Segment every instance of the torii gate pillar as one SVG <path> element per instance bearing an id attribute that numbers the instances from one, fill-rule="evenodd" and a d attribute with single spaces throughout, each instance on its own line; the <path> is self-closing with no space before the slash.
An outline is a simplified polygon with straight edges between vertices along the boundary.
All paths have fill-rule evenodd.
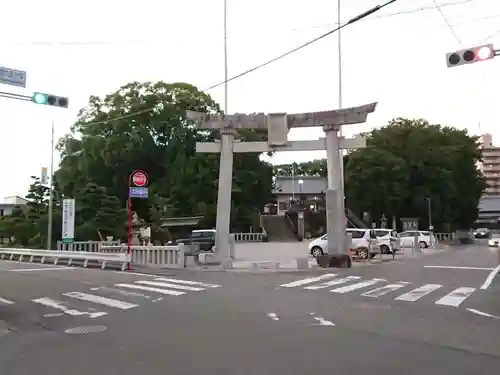
<path id="1" fill-rule="evenodd" d="M 340 149 L 353 149 L 366 147 L 366 140 L 361 137 L 347 139 L 337 136 L 341 126 L 366 122 L 368 113 L 374 112 L 377 103 L 331 111 L 295 114 L 288 115 L 284 113 L 248 115 L 210 115 L 203 113 L 187 111 L 187 117 L 195 122 L 198 127 L 203 129 L 220 130 L 221 140 L 216 142 L 197 142 L 195 151 L 205 153 L 221 153 L 218 187 L 217 218 L 216 223 L 216 257 L 218 261 L 223 262 L 230 259 L 229 243 L 233 157 L 233 153 L 258 153 L 280 151 L 300 151 L 327 150 L 328 185 L 327 200 L 328 254 L 341 259 L 347 255 L 347 250 L 345 244 L 345 215 L 343 207 L 341 168 L 339 153 Z M 326 134 L 326 139 L 307 141 L 288 141 L 287 136 L 289 129 L 293 127 L 313 127 L 322 126 Z M 268 129 L 268 142 L 235 142 L 234 138 L 238 129 Z"/>

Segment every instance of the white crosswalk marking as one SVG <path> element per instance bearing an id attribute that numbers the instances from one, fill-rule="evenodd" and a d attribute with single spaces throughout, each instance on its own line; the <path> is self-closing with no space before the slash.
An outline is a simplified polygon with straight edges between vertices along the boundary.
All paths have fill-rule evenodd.
<path id="1" fill-rule="evenodd" d="M 215 284 L 209 284 L 195 281 L 167 278 L 156 278 L 155 281 L 159 281 L 166 282 L 182 284 L 196 286 L 208 288 L 216 288 L 221 287 L 221 285 Z"/>
<path id="2" fill-rule="evenodd" d="M 352 281 L 361 279 L 361 277 L 357 276 L 347 276 L 349 277 L 338 279 L 332 280 L 316 285 L 304 287 L 304 289 L 309 290 L 317 290 L 326 288 L 337 285 L 343 284 Z"/>
<path id="3" fill-rule="evenodd" d="M 326 274 L 316 277 L 307 278 L 298 280 L 285 284 L 281 284 L 280 287 L 284 287 L 291 288 L 300 286 L 314 283 L 320 281 L 326 280 L 334 277 L 338 275 L 336 274 Z"/>
<path id="4" fill-rule="evenodd" d="M 348 293 L 353 291 L 373 285 L 379 282 L 381 280 L 372 279 L 374 280 L 365 281 L 342 287 L 330 290 L 330 292 L 342 294 Z"/>
<path id="5" fill-rule="evenodd" d="M 104 297 L 91 294 L 76 292 L 71 292 L 69 293 L 65 293 L 62 295 L 72 298 L 85 301 L 103 305 L 110 307 L 126 310 L 138 306 L 138 305 L 114 299 Z"/>
<path id="6" fill-rule="evenodd" d="M 47 297 L 32 299 L 31 302 L 52 309 L 58 310 L 57 313 L 46 313 L 42 316 L 46 318 L 67 315 L 77 317 L 81 316 L 95 318 L 109 314 L 91 307 L 98 305 L 112 309 L 127 310 L 140 306 L 138 303 L 139 300 L 145 303 L 161 301 L 165 295 L 174 296 L 181 296 L 191 292 L 200 292 L 210 289 L 222 287 L 222 285 L 206 283 L 195 281 L 161 277 L 157 277 L 154 279 L 128 281 L 130 283 L 119 283 L 108 286 L 103 285 L 90 288 L 85 292 L 70 292 L 62 293 L 60 300 Z M 15 302 L 0 297 L 0 305 L 12 304 Z M 149 292 L 150 295 L 142 294 L 145 292 Z"/>
<path id="7" fill-rule="evenodd" d="M 32 302 L 37 303 L 43 305 L 47 307 L 53 308 L 61 311 L 68 315 L 74 316 L 78 316 L 87 315 L 91 318 L 99 317 L 108 314 L 104 312 L 92 312 L 94 313 L 80 311 L 66 306 L 64 304 L 62 301 L 55 300 L 48 297 L 41 297 L 43 298 L 33 299 Z"/>
<path id="8" fill-rule="evenodd" d="M 148 285 L 156 287 L 161 287 L 175 289 L 189 291 L 201 291 L 205 290 L 205 288 L 195 287 L 184 285 L 180 285 L 171 283 L 167 283 L 151 281 L 137 281 L 134 283 L 139 284 Z"/>
<path id="9" fill-rule="evenodd" d="M 90 288 L 91 291 L 100 291 L 107 292 L 115 294 L 118 294 L 129 297 L 140 297 L 146 299 L 148 299 L 152 297 L 139 292 L 134 292 L 117 288 L 105 287 L 96 287 L 94 288 Z"/>
<path id="10" fill-rule="evenodd" d="M 475 292 L 475 288 L 462 287 L 456 289 L 450 293 L 438 300 L 435 304 L 439 305 L 443 305 L 457 307 L 468 298 L 471 294 Z"/>
<path id="11" fill-rule="evenodd" d="M 335 278 L 336 274 L 324 274 L 324 275 L 296 280 L 289 283 L 280 285 L 280 287 L 285 287 L 289 288 L 300 287 L 305 290 L 319 290 L 328 289 L 333 286 L 340 286 L 328 291 L 339 294 L 347 294 L 382 282 L 387 285 L 380 286 L 360 294 L 361 296 L 373 298 L 378 298 L 403 289 L 410 286 L 411 282 L 400 281 L 389 284 L 387 280 L 383 279 L 374 278 L 370 280 L 364 280 L 359 276 L 350 276 L 339 278 Z M 438 300 L 434 302 L 437 305 L 457 307 L 461 304 L 475 292 L 477 288 L 461 287 L 444 296 L 440 295 Z M 391 298 L 398 301 L 415 302 L 443 287 L 441 284 L 425 284 L 409 291 L 396 297 L 392 294 Z"/>
<path id="12" fill-rule="evenodd" d="M 133 289 L 141 290 L 145 291 L 158 293 L 167 295 L 178 296 L 186 294 L 187 293 L 176 290 L 173 290 L 157 288 L 134 284 L 115 284 L 116 287 L 119 287 Z"/>
<path id="13" fill-rule="evenodd" d="M 14 302 L 10 300 L 0 297 L 0 304 L 9 305 L 14 304 Z"/>
<path id="14" fill-rule="evenodd" d="M 401 288 L 406 287 L 409 283 L 405 282 L 401 282 L 399 283 L 391 284 L 363 293 L 362 296 L 368 297 L 377 298 L 388 293 L 395 291 Z"/>
<path id="15" fill-rule="evenodd" d="M 410 302 L 414 302 L 425 296 L 442 287 L 442 285 L 438 284 L 426 284 L 409 292 L 399 296 L 394 300 L 397 300 Z"/>

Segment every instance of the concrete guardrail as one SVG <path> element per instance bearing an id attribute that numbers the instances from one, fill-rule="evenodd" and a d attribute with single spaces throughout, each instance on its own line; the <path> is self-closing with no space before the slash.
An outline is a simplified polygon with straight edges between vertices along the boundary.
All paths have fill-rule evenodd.
<path id="1" fill-rule="evenodd" d="M 189 252 L 188 247 L 182 244 L 172 246 L 131 246 L 131 262 L 134 264 L 157 267 L 168 268 L 185 268 L 185 254 Z M 128 250 L 127 245 L 111 246 L 105 245 L 101 245 L 99 249 L 99 253 L 121 253 L 126 254 Z"/>
<path id="2" fill-rule="evenodd" d="M 54 265 L 58 264 L 59 260 L 67 260 L 67 264 L 71 267 L 73 260 L 83 260 L 84 262 L 83 266 L 87 267 L 89 261 L 95 261 L 100 263 L 103 270 L 108 263 L 116 263 L 121 264 L 122 271 L 125 270 L 126 266 L 131 260 L 131 256 L 123 252 L 117 253 L 66 251 L 32 249 L 0 248 L 0 260 L 5 260 L 3 259 L 22 261 L 27 257 L 30 263 L 39 260 L 42 265 L 47 260 L 52 260 Z"/>

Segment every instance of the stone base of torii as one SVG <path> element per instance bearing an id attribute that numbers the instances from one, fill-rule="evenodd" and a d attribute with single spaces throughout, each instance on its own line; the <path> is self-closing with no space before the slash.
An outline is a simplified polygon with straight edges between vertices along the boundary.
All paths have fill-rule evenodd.
<path id="1" fill-rule="evenodd" d="M 341 126 L 366 122 L 368 114 L 375 111 L 377 102 L 361 106 L 330 111 L 295 114 L 280 113 L 248 115 L 211 115 L 187 110 L 187 115 L 200 129 L 220 130 L 221 140 L 214 142 L 197 142 L 195 151 L 203 153 L 220 153 L 220 160 L 216 228 L 215 255 L 218 262 L 225 264 L 231 257 L 229 245 L 233 158 L 233 153 L 256 153 L 286 151 L 302 151 L 327 150 L 328 188 L 326 192 L 326 207 L 329 266 L 344 267 L 350 264 L 347 245 L 345 241 L 345 220 L 343 187 L 341 173 L 341 160 L 339 153 L 341 149 L 354 149 L 366 147 L 366 140 L 362 137 L 348 139 L 338 136 Z M 295 127 L 316 127 L 321 126 L 326 134 L 324 139 L 306 141 L 287 141 L 288 129 Z M 268 141 L 252 142 L 241 142 L 234 139 L 238 129 L 268 129 Z"/>

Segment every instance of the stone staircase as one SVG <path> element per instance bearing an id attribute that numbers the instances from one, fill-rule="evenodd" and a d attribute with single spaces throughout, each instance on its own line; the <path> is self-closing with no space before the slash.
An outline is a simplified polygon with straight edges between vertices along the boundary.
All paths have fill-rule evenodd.
<path id="1" fill-rule="evenodd" d="M 290 223 L 288 218 L 284 216 L 274 215 L 263 215 L 262 218 L 262 224 L 267 234 L 268 241 L 281 242 L 294 242 L 298 241 L 296 236 L 292 228 L 292 224 Z"/>

